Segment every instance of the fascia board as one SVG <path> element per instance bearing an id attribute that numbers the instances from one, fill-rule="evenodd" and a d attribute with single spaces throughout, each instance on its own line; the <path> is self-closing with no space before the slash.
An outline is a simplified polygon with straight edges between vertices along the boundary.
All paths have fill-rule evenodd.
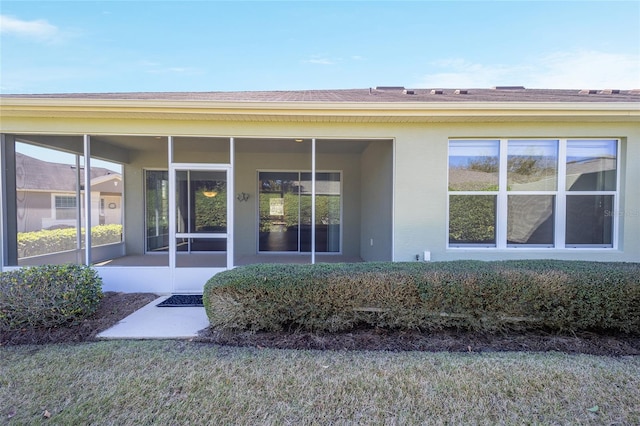
<path id="1" fill-rule="evenodd" d="M 231 102 L 142 100 L 97 100 L 93 99 L 27 98 L 0 98 L 0 113 L 4 116 L 36 116 L 49 115 L 75 117 L 90 116 L 94 117 L 102 115 L 109 117 L 122 114 L 155 114 L 180 116 L 185 114 L 198 115 L 259 116 L 263 115 L 278 116 L 332 116 L 341 117 L 350 116 L 373 117 L 412 117 L 425 115 L 447 117 L 477 117 L 498 115 L 503 117 L 578 116 L 611 116 L 640 117 L 640 104 L 631 102 L 472 102 L 443 102 L 433 103 L 399 102 L 389 103 L 373 102 Z"/>

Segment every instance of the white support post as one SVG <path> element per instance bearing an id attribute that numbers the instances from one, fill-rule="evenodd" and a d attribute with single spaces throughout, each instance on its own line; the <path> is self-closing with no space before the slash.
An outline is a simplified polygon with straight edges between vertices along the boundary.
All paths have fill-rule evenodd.
<path id="1" fill-rule="evenodd" d="M 84 185 L 85 194 L 84 195 L 85 219 L 85 265 L 91 265 L 91 246 L 92 242 L 91 237 L 91 175 L 91 163 L 90 136 L 85 134 L 84 137 L 84 152 L 85 162 Z"/>
<path id="2" fill-rule="evenodd" d="M 81 262 L 83 257 L 82 252 L 82 245 L 83 239 L 81 231 L 82 227 L 82 207 L 84 203 L 82 196 L 81 188 L 83 183 L 82 181 L 81 166 L 80 157 L 77 153 L 75 156 L 76 174 L 76 234 L 76 261 Z"/>
<path id="3" fill-rule="evenodd" d="M 234 266 L 234 235 L 235 187 L 234 183 L 235 176 L 234 172 L 235 162 L 235 139 L 231 136 L 229 143 L 229 160 L 230 166 L 227 172 L 227 240 L 226 244 L 227 254 L 227 269 L 232 269 Z"/>
<path id="4" fill-rule="evenodd" d="M 6 193 L 6 189 L 4 185 L 4 174 L 7 169 L 5 161 L 5 135 L 0 133 L 0 236 L 3 238 L 0 238 L 0 272 L 2 272 L 6 262 L 5 253 L 5 246 L 7 242 L 7 231 L 5 227 L 6 223 L 4 217 L 7 212 L 5 208 L 6 200 L 5 201 Z"/>
<path id="5" fill-rule="evenodd" d="M 174 272 L 176 265 L 176 240 L 175 236 L 176 228 L 176 186 L 175 171 L 173 168 L 173 136 L 168 136 L 168 152 L 169 188 L 168 192 L 169 210 L 169 264 L 172 287 L 172 291 L 174 286 Z"/>
<path id="6" fill-rule="evenodd" d="M 507 186 L 508 184 L 506 171 L 508 167 L 508 141 L 505 139 L 501 139 L 499 143 L 499 184 L 496 209 L 496 230 L 495 234 L 496 242 L 496 248 L 501 249 L 506 249 L 507 234 L 508 232 L 506 217 L 507 217 L 508 201 L 508 197 Z"/>
<path id="7" fill-rule="evenodd" d="M 316 140 L 314 137 L 312 140 L 312 169 L 311 173 L 312 181 L 312 187 L 311 220 L 311 263 L 315 265 L 315 259 L 316 255 L 315 248 L 316 232 L 315 228 L 316 216 Z"/>

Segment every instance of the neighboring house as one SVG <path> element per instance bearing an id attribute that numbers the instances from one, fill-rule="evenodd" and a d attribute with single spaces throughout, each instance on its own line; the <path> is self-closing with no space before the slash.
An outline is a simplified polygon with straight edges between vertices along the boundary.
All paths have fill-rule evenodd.
<path id="1" fill-rule="evenodd" d="M 16 199 L 17 211 L 24 213 L 17 216 L 17 233 L 75 227 L 77 222 L 78 208 L 76 188 L 78 179 L 82 182 L 84 178 L 84 167 L 80 168 L 79 175 L 76 166 L 39 160 L 17 152 L 16 157 Z M 104 168 L 91 167 L 92 224 L 96 225 L 121 224 L 122 178 L 120 174 Z"/>
<path id="2" fill-rule="evenodd" d="M 262 262 L 421 261 L 547 258 L 640 262 L 640 90 L 544 90 L 507 87 L 488 89 L 405 89 L 401 87 L 379 87 L 370 89 L 262 92 L 159 93 L 8 95 L 0 96 L 2 147 L 2 267 L 69 261 L 95 264 L 109 291 L 199 292 L 210 275 L 240 265 Z M 122 207 L 125 239 L 120 243 L 97 247 L 79 243 L 72 259 L 59 253 L 21 260 L 15 246 L 25 210 L 18 201 L 21 144 L 37 146 L 122 165 Z M 91 211 L 90 224 L 100 224 L 102 185 L 112 185 L 109 175 L 78 178 L 57 207 L 81 204 Z M 93 189 L 89 198 L 77 195 L 87 183 Z"/>

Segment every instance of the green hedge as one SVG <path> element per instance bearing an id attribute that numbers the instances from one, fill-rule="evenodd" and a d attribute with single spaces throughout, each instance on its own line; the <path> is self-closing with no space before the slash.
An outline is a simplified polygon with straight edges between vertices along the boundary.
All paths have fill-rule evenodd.
<path id="1" fill-rule="evenodd" d="M 102 281 L 94 269 L 84 265 L 49 265 L 29 267 L 0 273 L 0 329 L 19 329 L 25 327 L 54 327 L 65 324 L 73 324 L 95 312 L 102 298 Z"/>
<path id="2" fill-rule="evenodd" d="M 296 265 L 253 265 L 219 273 L 206 283 L 203 297 L 206 310 L 212 327 L 220 329 L 342 331 L 361 326 L 425 330 L 449 327 L 490 331 L 514 329 L 543 329 L 563 331 L 606 330 L 636 333 L 640 331 L 640 264 L 581 262 L 543 260 L 539 261 L 464 261 L 421 263 L 375 263 Z"/>
<path id="3" fill-rule="evenodd" d="M 18 233 L 18 257 L 22 258 L 72 250 L 77 249 L 77 232 L 76 228 L 64 228 L 66 229 L 46 230 L 22 233 Z M 120 242 L 122 241 L 122 233 L 123 227 L 119 224 L 113 224 L 109 225 L 102 225 L 91 228 L 92 245 L 96 246 Z M 82 238 L 84 238 L 84 229 L 82 229 Z"/>

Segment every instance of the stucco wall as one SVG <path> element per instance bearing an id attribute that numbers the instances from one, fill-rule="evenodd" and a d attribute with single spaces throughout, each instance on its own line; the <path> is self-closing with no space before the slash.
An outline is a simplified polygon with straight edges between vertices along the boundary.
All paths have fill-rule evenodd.
<path id="1" fill-rule="evenodd" d="M 465 123 L 452 124 L 448 123 L 408 126 L 398 130 L 396 142 L 395 261 L 411 261 L 426 250 L 431 252 L 432 260 L 475 259 L 489 260 L 494 259 L 550 258 L 563 259 L 579 259 L 599 261 L 640 261 L 640 171 L 640 127 L 626 123 L 495 123 L 491 124 Z M 618 249 L 529 249 L 523 248 L 499 250 L 488 248 L 464 249 L 447 247 L 447 147 L 449 138 L 607 138 L 622 137 L 620 181 L 619 237 Z"/>
<path id="2" fill-rule="evenodd" d="M 158 149 L 153 151 L 135 152 L 130 155 L 130 163 L 124 165 L 124 203 L 125 215 L 124 219 L 125 229 L 125 249 L 127 254 L 132 255 L 139 255 L 144 253 L 145 241 L 145 225 L 144 202 L 145 195 L 144 188 L 144 169 L 167 169 L 168 159 L 166 141 L 159 141 Z"/>
<path id="3" fill-rule="evenodd" d="M 311 170 L 311 157 L 307 154 L 279 153 L 238 153 L 236 155 L 235 176 L 236 182 L 235 193 L 243 192 L 251 194 L 246 202 L 235 201 L 235 252 L 236 258 L 246 255 L 256 254 L 257 248 L 257 202 L 258 198 L 257 177 L 258 170 L 274 170 L 307 171 Z M 318 154 L 316 161 L 316 167 L 318 171 L 342 171 L 342 201 L 343 205 L 342 228 L 342 250 L 344 255 L 351 256 L 359 256 L 360 229 L 359 225 L 360 211 L 360 166 L 359 155 L 355 154 L 340 155 L 334 154 Z"/>
<path id="4" fill-rule="evenodd" d="M 531 258 L 549 258 L 628 261 L 640 261 L 640 137 L 640 126 L 633 122 L 606 122 L 606 117 L 600 117 L 598 121 L 550 121 L 503 122 L 496 121 L 488 123 L 466 122 L 430 123 L 261 122 L 198 121 L 131 119 L 82 120 L 37 118 L 33 119 L 11 118 L 4 124 L 11 132 L 86 133 L 94 134 L 207 135 L 245 137 L 386 138 L 395 140 L 395 200 L 393 209 L 394 225 L 394 261 L 411 261 L 426 250 L 430 251 L 433 260 L 447 260 L 463 258 L 486 259 Z M 620 239 L 617 250 L 605 249 L 447 249 L 447 187 L 447 144 L 448 138 L 569 138 L 622 138 L 620 181 L 620 208 L 617 213 Z M 132 152 L 130 164 L 125 166 L 127 253 L 142 253 L 144 237 L 143 214 L 132 214 L 143 211 L 143 167 L 166 167 L 166 154 L 158 153 L 153 157 L 141 159 L 150 152 Z M 236 157 L 238 166 L 246 160 L 247 170 L 238 169 L 236 192 L 248 192 L 255 194 L 255 169 L 269 166 L 257 166 L 257 159 Z M 240 229 L 236 234 L 239 253 L 254 246 L 253 235 L 243 239 L 243 232 L 254 233 L 251 229 Z M 255 204 L 245 203 L 238 207 L 238 224 L 244 222 L 249 214 L 255 221 Z M 352 170 L 360 176 L 360 171 L 336 163 L 331 169 Z M 367 242 L 367 237 L 363 234 L 353 236 L 358 243 Z M 345 243 L 353 237 L 344 236 Z M 356 219 L 344 219 L 360 221 L 359 212 Z"/>
<path id="5" fill-rule="evenodd" d="M 361 156 L 362 170 L 362 187 L 361 194 L 362 204 L 360 221 L 361 237 L 360 244 L 361 250 L 360 255 L 364 261 L 388 261 L 392 259 L 393 215 L 393 141 L 376 141 L 370 143 Z"/>

